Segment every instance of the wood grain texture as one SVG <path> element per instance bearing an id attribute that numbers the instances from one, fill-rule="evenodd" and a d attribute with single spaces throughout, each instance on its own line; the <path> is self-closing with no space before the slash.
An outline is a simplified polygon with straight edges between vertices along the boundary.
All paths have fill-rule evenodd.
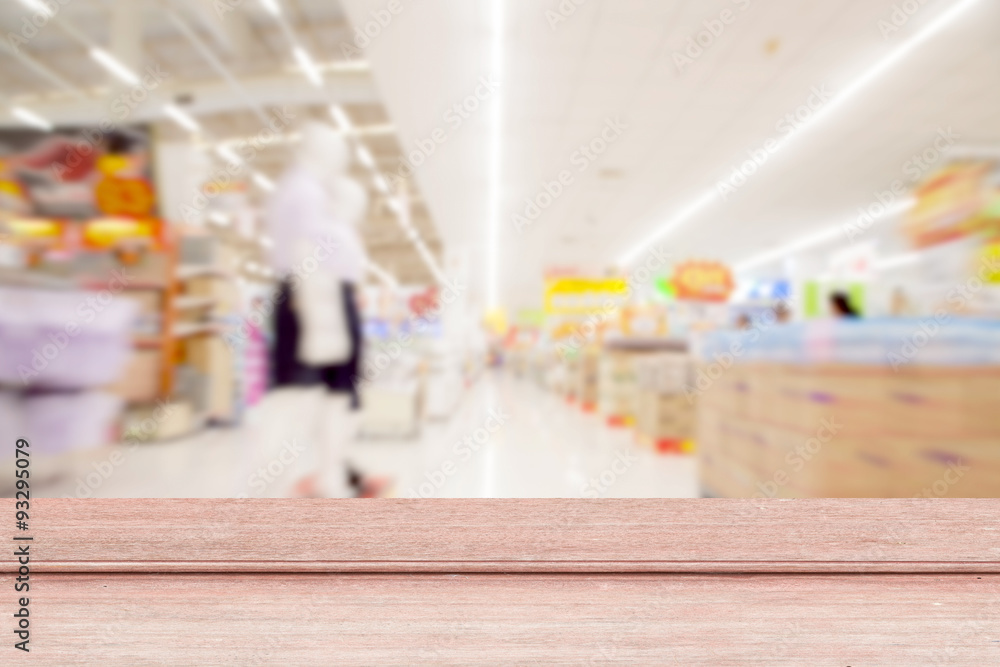
<path id="1" fill-rule="evenodd" d="M 629 500 L 561 501 L 36 500 L 32 502 L 31 655 L 26 657 L 3 645 L 0 664 L 77 665 L 705 665 L 957 665 L 1000 665 L 1000 587 L 997 501 L 935 500 Z M 14 560 L 4 556 L 0 590 L 12 591 Z M 13 516 L 13 500 L 0 503 Z"/>
<path id="2" fill-rule="evenodd" d="M 416 575 L 142 575 L 45 575 L 32 601 L 35 609 L 31 665 L 596 665 L 600 664 L 712 666 L 741 665 L 795 666 L 946 665 L 977 667 L 1000 664 L 1000 575 Z M 11 575 L 2 575 L 0 589 L 9 590 Z"/>
<path id="3" fill-rule="evenodd" d="M 38 499 L 32 501 L 33 552 L 37 571 L 232 572 L 265 571 L 308 572 L 843 572 L 1000 572 L 1000 500 L 433 500 L 310 501 L 306 500 L 84 500 Z M 14 571 L 10 557 L 1 559 L 3 571 Z M 0 505 L 12 515 L 14 502 L 6 498 Z"/>

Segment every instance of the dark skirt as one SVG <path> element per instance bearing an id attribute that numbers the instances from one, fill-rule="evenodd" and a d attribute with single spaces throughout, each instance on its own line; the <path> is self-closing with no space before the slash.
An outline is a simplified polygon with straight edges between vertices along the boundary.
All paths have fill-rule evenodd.
<path id="1" fill-rule="evenodd" d="M 280 283 L 278 299 L 275 310 L 275 342 L 272 354 L 273 388 L 311 386 L 322 383 L 330 392 L 350 393 L 352 408 L 356 409 L 360 406 L 357 388 L 362 340 L 361 321 L 355 296 L 355 286 L 350 283 L 342 283 L 343 301 L 351 345 L 351 356 L 342 364 L 319 367 L 306 366 L 296 358 L 301 329 L 298 317 L 292 306 L 292 288 L 288 279 Z"/>

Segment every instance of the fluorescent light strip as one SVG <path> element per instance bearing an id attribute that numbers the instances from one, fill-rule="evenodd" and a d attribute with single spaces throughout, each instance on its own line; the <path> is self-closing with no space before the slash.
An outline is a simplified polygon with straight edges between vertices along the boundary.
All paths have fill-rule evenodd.
<path id="1" fill-rule="evenodd" d="M 414 245 L 435 278 L 439 283 L 446 284 L 447 280 L 438 266 L 433 256 L 423 241 L 418 240 Z"/>
<path id="2" fill-rule="evenodd" d="M 921 253 L 917 252 L 911 252 L 898 255 L 879 260 L 874 263 L 874 268 L 879 271 L 885 271 L 919 262 L 921 259 Z"/>
<path id="3" fill-rule="evenodd" d="M 126 67 L 109 53 L 97 47 L 92 47 L 89 51 L 89 56 L 122 81 L 132 86 L 139 85 L 140 81 L 139 77 Z"/>
<path id="4" fill-rule="evenodd" d="M 166 104 L 163 108 L 164 113 L 167 115 L 179 125 L 190 132 L 198 132 L 202 129 L 197 121 L 184 111 L 172 104 Z"/>
<path id="5" fill-rule="evenodd" d="M 635 259 L 650 245 L 659 238 L 681 224 L 707 206 L 717 200 L 718 193 L 714 187 L 706 190 L 703 194 L 680 210 L 661 227 L 647 237 L 619 259 L 618 263 L 620 267 L 625 267 Z"/>
<path id="6" fill-rule="evenodd" d="M 443 284 L 447 283 L 444 275 L 439 266 L 410 220 L 409 212 L 398 198 L 393 197 L 388 200 L 389 207 L 396 215 L 398 223 L 405 234 L 408 241 L 412 243 L 437 281 Z"/>
<path id="7" fill-rule="evenodd" d="M 369 260 L 367 267 L 372 273 L 388 286 L 394 289 L 400 287 L 397 279 L 384 269 L 373 261 Z"/>
<path id="8" fill-rule="evenodd" d="M 217 146 L 226 146 L 231 147 L 241 144 L 252 143 L 257 146 L 269 146 L 300 142 L 303 138 L 300 132 L 289 132 L 269 138 L 266 142 L 262 142 L 259 135 L 224 139 L 208 143 L 199 144 L 199 149 L 208 149 Z M 378 125 L 354 126 L 349 134 L 356 137 L 360 137 L 393 134 L 397 128 L 391 124 L 376 124 Z"/>
<path id="9" fill-rule="evenodd" d="M 741 273 L 803 250 L 833 241 L 840 237 L 845 235 L 845 226 L 857 223 L 855 218 L 846 223 L 831 226 L 795 240 L 772 250 L 762 253 L 735 265 L 734 271 Z M 908 209 L 915 201 L 911 198 L 906 198 L 897 202 L 886 208 L 882 215 L 876 217 L 877 220 L 901 213 Z"/>
<path id="10" fill-rule="evenodd" d="M 396 198 L 394 197 L 387 200 L 387 204 L 390 209 L 398 215 L 401 215 L 403 211 L 401 202 Z M 402 218 L 399 219 L 403 222 Z"/>
<path id="11" fill-rule="evenodd" d="M 334 60 L 336 61 L 316 62 L 316 69 L 322 73 L 328 72 L 333 73 L 350 73 L 370 71 L 370 64 L 362 60 Z M 288 65 L 284 69 L 289 72 L 300 72 L 302 68 L 297 65 Z"/>
<path id="12" fill-rule="evenodd" d="M 252 179 L 258 186 L 266 191 L 273 191 L 276 185 L 266 176 L 259 172 L 253 172 Z"/>
<path id="13" fill-rule="evenodd" d="M 485 249 L 487 256 L 487 296 L 489 310 L 500 307 L 500 259 L 502 252 L 499 233 L 501 222 L 500 216 L 503 155 L 503 86 L 494 94 L 493 105 L 493 117 L 490 129 L 490 184 L 487 238 Z M 491 65 L 496 78 L 502 85 L 504 69 L 504 41 L 505 31 L 504 0 L 492 0 Z"/>
<path id="14" fill-rule="evenodd" d="M 353 132 L 353 125 L 349 117 L 340 105 L 331 105 L 329 109 L 332 117 L 336 122 L 342 132 L 347 133 Z"/>
<path id="15" fill-rule="evenodd" d="M 369 169 L 374 170 L 376 166 L 373 156 L 365 146 L 359 145 L 356 151 L 357 158 L 362 165 Z"/>
<path id="16" fill-rule="evenodd" d="M 323 86 L 323 78 L 315 63 L 303 47 L 297 46 L 293 48 L 293 54 L 296 60 L 309 80 L 314 86 L 319 87 Z"/>
<path id="17" fill-rule="evenodd" d="M 800 137 L 805 131 L 814 127 L 823 119 L 830 117 L 832 111 L 842 106 L 845 101 L 857 95 L 861 90 L 902 60 L 920 45 L 942 30 L 952 21 L 980 0 L 959 0 L 930 23 L 880 60 L 857 79 L 837 93 L 829 102 L 807 119 L 792 133 L 786 136 L 781 143 L 782 149 L 791 143 L 791 139 Z M 686 222 L 709 203 L 717 199 L 718 195 L 713 187 L 676 213 L 671 219 L 619 259 L 619 266 L 628 265 L 651 243 Z"/>
<path id="18" fill-rule="evenodd" d="M 273 16 L 277 17 L 281 15 L 281 10 L 280 6 L 276 0 L 260 0 L 260 3 L 267 12 Z"/>
<path id="19" fill-rule="evenodd" d="M 222 145 L 215 148 L 216 154 L 223 159 L 235 164 L 242 164 L 243 160 L 228 146 Z"/>
<path id="20" fill-rule="evenodd" d="M 20 0 L 21 4 L 28 8 L 41 14 L 47 18 L 50 18 L 54 16 L 54 12 L 42 2 L 39 0 Z"/>
<path id="21" fill-rule="evenodd" d="M 45 131 L 51 131 L 53 128 L 53 124 L 38 114 L 22 107 L 13 107 L 9 110 L 13 116 L 24 123 Z"/>

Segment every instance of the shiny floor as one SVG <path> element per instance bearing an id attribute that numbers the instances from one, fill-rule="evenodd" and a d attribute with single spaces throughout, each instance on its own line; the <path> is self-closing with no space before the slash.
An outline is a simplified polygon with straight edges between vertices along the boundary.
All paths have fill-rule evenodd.
<path id="1" fill-rule="evenodd" d="M 697 497 L 697 465 L 694 457 L 659 454 L 636 443 L 631 430 L 609 427 L 600 416 L 586 413 L 525 379 L 513 378 L 501 371 L 490 371 L 466 390 L 449 419 L 423 421 L 416 437 L 362 437 L 346 444 L 346 455 L 351 464 L 368 475 L 387 481 L 383 496 L 408 498 L 541 497 Z M 172 441 L 95 449 L 36 463 L 34 494 L 44 497 L 293 497 L 301 494 L 302 482 L 315 472 L 317 464 L 315 438 L 298 429 L 311 421 L 308 402 L 280 391 L 270 394 L 247 414 L 239 428 L 210 428 L 193 436 Z"/>

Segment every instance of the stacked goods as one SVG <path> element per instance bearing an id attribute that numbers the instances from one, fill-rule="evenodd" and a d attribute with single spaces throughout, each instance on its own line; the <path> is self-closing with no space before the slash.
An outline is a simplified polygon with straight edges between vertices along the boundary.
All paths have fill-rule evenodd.
<path id="1" fill-rule="evenodd" d="M 639 389 L 637 374 L 639 368 L 645 368 L 644 360 L 659 353 L 669 352 L 686 354 L 688 345 L 684 341 L 660 337 L 646 338 L 634 337 L 610 337 L 605 340 L 598 367 L 598 409 L 612 425 L 634 425 L 640 411 L 648 414 L 651 410 L 658 415 L 666 413 L 664 428 L 674 428 L 682 425 L 669 422 L 677 412 L 677 402 L 666 401 L 665 410 L 661 410 L 660 399 L 653 400 L 647 396 L 643 397 Z M 658 393 L 673 393 L 676 367 L 672 366 L 655 385 Z M 656 403 L 652 409 L 647 406 Z"/>
<path id="2" fill-rule="evenodd" d="M 714 339 L 697 373 L 699 452 L 703 487 L 708 494 L 732 497 L 997 497 L 1000 490 L 1000 364 L 978 362 L 994 353 L 1000 343 L 1000 329 L 993 323 L 966 322 L 941 328 L 933 340 L 934 355 L 912 354 L 907 364 L 894 363 L 886 351 L 879 323 L 823 324 L 826 343 L 821 352 L 824 357 L 854 356 L 854 362 L 788 363 L 787 359 L 809 359 L 817 350 L 771 347 L 778 359 L 769 362 L 758 348 L 734 354 Z M 815 339 L 814 332 L 783 332 L 785 341 L 804 333 L 803 340 Z M 731 334 L 712 337 L 733 340 Z"/>
<path id="3" fill-rule="evenodd" d="M 542 347 L 536 347 L 531 351 L 529 362 L 529 378 L 533 381 L 540 387 L 545 388 L 547 381 L 549 371 L 554 365 L 556 360 L 553 354 L 548 350 Z"/>
<path id="4" fill-rule="evenodd" d="M 525 358 L 524 351 L 519 348 L 515 347 L 508 350 L 506 356 L 506 363 L 513 373 L 514 377 L 520 378 L 524 377 L 525 365 Z"/>
<path id="5" fill-rule="evenodd" d="M 588 348 L 577 357 L 576 396 L 584 410 L 589 412 L 595 410 L 598 402 L 599 355 L 596 349 Z"/>
<path id="6" fill-rule="evenodd" d="M 659 451 L 692 451 L 695 436 L 696 416 L 695 395 L 690 391 L 692 361 L 686 352 L 668 352 L 647 355 L 636 359 L 636 430 L 640 441 L 651 445 Z"/>
<path id="7" fill-rule="evenodd" d="M 609 425 L 631 425 L 634 421 L 636 393 L 634 363 L 634 355 L 628 351 L 607 350 L 600 357 L 598 365 L 598 411 L 607 418 Z"/>
<path id="8" fill-rule="evenodd" d="M 564 382 L 562 389 L 562 394 L 565 399 L 570 402 L 575 402 L 578 398 L 578 393 L 580 384 L 581 364 L 579 354 L 572 353 L 566 355 L 562 360 L 562 365 L 565 369 Z"/>

